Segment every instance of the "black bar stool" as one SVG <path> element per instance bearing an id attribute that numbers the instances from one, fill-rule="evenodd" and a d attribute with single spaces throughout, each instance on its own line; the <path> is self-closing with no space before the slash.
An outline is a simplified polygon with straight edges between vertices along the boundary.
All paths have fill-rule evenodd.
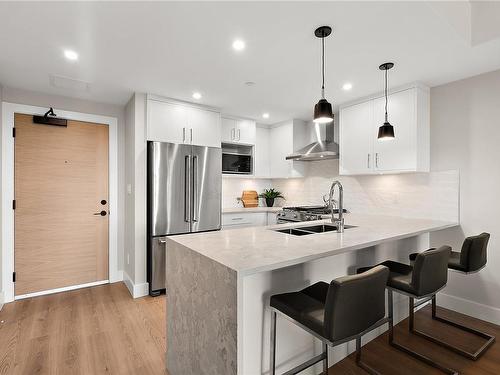
<path id="1" fill-rule="evenodd" d="M 413 266 L 393 261 L 386 261 L 380 264 L 389 268 L 390 272 L 387 287 L 388 291 L 389 329 L 389 341 L 390 345 L 448 374 L 457 374 L 456 371 L 440 364 L 427 357 L 408 348 L 394 341 L 393 291 L 405 295 L 409 297 L 409 324 L 411 332 L 415 332 L 414 327 L 414 318 L 415 308 L 425 303 L 434 298 L 435 294 L 446 286 L 447 280 L 447 268 L 451 250 L 450 246 L 443 246 L 437 249 L 431 249 L 417 255 Z M 371 269 L 371 267 L 358 268 L 358 273 Z"/>
<path id="2" fill-rule="evenodd" d="M 361 274 L 343 277 L 333 280 L 330 284 L 323 282 L 316 283 L 300 291 L 274 295 L 270 298 L 271 314 L 271 327 L 270 364 L 271 374 L 275 375 L 276 331 L 277 312 L 323 342 L 323 353 L 286 372 L 285 375 L 296 374 L 323 360 L 323 370 L 326 375 L 328 371 L 328 346 L 335 346 L 356 339 L 356 363 L 368 373 L 375 374 L 379 373 L 361 361 L 361 337 L 370 331 L 388 322 L 388 318 L 385 318 L 385 288 L 390 271 L 385 267 L 379 266 Z"/>
<path id="3" fill-rule="evenodd" d="M 490 233 L 481 233 L 480 235 L 467 237 L 462 246 L 461 252 L 452 252 L 448 262 L 448 268 L 460 273 L 469 274 L 478 272 L 486 266 L 487 260 L 487 247 L 490 236 Z M 485 339 L 486 341 L 479 349 L 472 353 L 459 348 L 436 338 L 414 329 L 413 332 L 472 360 L 477 360 L 495 341 L 495 337 L 486 333 L 441 317 L 437 316 L 436 311 L 436 296 L 432 296 L 432 319 L 442 322 Z M 414 253 L 409 256 L 411 262 L 416 260 L 418 253 Z"/>

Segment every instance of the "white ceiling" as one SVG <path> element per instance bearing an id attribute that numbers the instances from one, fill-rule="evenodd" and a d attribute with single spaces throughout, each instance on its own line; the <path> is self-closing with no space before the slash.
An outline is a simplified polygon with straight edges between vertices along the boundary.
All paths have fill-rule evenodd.
<path id="1" fill-rule="evenodd" d="M 125 104 L 134 91 L 147 92 L 190 101 L 193 90 L 203 93 L 201 103 L 219 107 L 226 113 L 253 118 L 265 123 L 273 123 L 293 117 L 311 119 L 313 105 L 320 96 L 320 41 L 313 36 L 314 28 L 323 24 L 331 25 L 335 31 L 327 40 L 327 99 L 337 104 L 380 91 L 383 87 L 383 74 L 377 69 L 380 62 L 393 61 L 396 65 L 389 75 L 390 84 L 399 85 L 418 80 L 433 86 L 500 68 L 500 3 L 479 4 L 464 2 L 435 3 L 425 2 L 297 2 L 141 3 L 127 2 L 9 3 L 1 2 L 0 7 L 0 81 L 3 85 L 112 103 Z M 50 85 L 49 74 L 90 82 L 90 91 L 54 88 Z M 75 49 L 81 55 L 77 62 L 70 63 L 62 56 L 65 48 Z M 246 40 L 246 50 L 237 54 L 230 46 L 236 37 Z M 344 82 L 351 82 L 354 88 L 348 93 L 341 89 Z M 262 112 L 270 112 L 268 121 L 261 118 Z M 245 81 L 252 81 L 257 84 L 248 88 Z"/>

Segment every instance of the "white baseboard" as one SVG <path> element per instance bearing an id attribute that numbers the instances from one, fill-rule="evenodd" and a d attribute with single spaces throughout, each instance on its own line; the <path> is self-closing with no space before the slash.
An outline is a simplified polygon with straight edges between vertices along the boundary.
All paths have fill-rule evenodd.
<path id="1" fill-rule="evenodd" d="M 467 315 L 496 324 L 500 324 L 500 308 L 493 307 L 476 302 L 468 300 L 455 296 L 439 293 L 437 297 L 437 303 L 438 305 L 463 314 Z"/>
<path id="2" fill-rule="evenodd" d="M 149 287 L 148 283 L 136 284 L 134 284 L 129 276 L 126 271 L 123 271 L 123 280 L 129 291 L 132 297 L 135 298 L 143 297 L 149 294 Z"/>
<path id="3" fill-rule="evenodd" d="M 17 300 L 35 297 L 63 292 L 95 286 L 107 284 L 109 283 L 109 280 L 98 281 L 89 283 L 76 285 L 65 287 L 48 290 L 20 295 L 15 296 L 15 300 Z"/>
<path id="4" fill-rule="evenodd" d="M 122 270 L 118 270 L 114 275 L 114 276 L 110 278 L 109 282 L 111 283 L 120 282 L 118 281 L 123 281 L 124 275 L 124 271 Z"/>

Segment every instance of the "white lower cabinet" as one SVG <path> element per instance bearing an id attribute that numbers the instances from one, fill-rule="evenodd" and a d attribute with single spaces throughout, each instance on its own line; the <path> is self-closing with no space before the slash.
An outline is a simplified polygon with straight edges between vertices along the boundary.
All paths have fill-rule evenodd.
<path id="1" fill-rule="evenodd" d="M 377 97 L 352 105 L 346 106 L 340 109 L 340 155 L 339 170 L 341 175 L 353 175 L 386 173 L 425 172 L 429 171 L 430 151 L 430 98 L 428 88 L 419 85 L 395 91 L 388 96 L 388 119 L 394 128 L 395 138 L 388 140 L 377 140 L 378 128 L 385 122 L 385 97 Z"/>
<path id="2" fill-rule="evenodd" d="M 268 225 L 268 212 L 243 212 L 241 213 L 226 213 L 222 214 L 222 229 L 240 228 L 245 227 L 259 226 L 263 226 Z"/>

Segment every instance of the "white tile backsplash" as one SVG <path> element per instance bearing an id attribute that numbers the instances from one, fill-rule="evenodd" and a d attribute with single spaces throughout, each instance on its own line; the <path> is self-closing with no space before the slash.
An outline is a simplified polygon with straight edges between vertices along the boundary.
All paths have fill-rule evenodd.
<path id="1" fill-rule="evenodd" d="M 440 172 L 385 175 L 355 176 L 338 176 L 338 160 L 326 160 L 315 162 L 307 162 L 306 176 L 302 178 L 282 179 L 223 178 L 223 207 L 227 208 L 239 206 L 236 198 L 241 196 L 243 190 L 253 189 L 260 193 L 265 189 L 272 187 L 282 192 L 285 196 L 286 201 L 278 200 L 275 205 L 279 206 L 310 205 L 323 204 L 322 196 L 328 193 L 332 181 L 337 179 L 342 182 L 344 189 L 344 205 L 350 212 L 408 217 L 427 218 L 450 221 L 459 221 L 459 172 L 454 170 Z M 260 206 L 266 206 L 261 199 Z"/>
<path id="2" fill-rule="evenodd" d="M 222 208 L 241 207 L 242 203 L 238 203 L 237 198 L 241 197 L 243 190 L 256 190 L 258 194 L 262 193 L 264 189 L 269 189 L 272 185 L 271 179 L 260 179 L 242 178 L 222 177 Z M 261 199 L 259 199 L 259 206 L 265 206 L 265 202 Z"/>
<path id="3" fill-rule="evenodd" d="M 338 176 L 338 160 L 326 160 L 315 162 L 309 162 L 306 177 L 302 179 L 278 179 L 272 180 L 272 186 L 285 194 L 287 206 L 300 205 L 323 204 L 322 196 L 328 193 L 332 181 L 336 179 L 340 180 L 344 188 L 344 205 L 350 212 L 361 213 L 437 219 L 441 220 L 458 221 L 459 215 L 459 172 L 455 171 L 385 175 L 355 176 Z"/>

